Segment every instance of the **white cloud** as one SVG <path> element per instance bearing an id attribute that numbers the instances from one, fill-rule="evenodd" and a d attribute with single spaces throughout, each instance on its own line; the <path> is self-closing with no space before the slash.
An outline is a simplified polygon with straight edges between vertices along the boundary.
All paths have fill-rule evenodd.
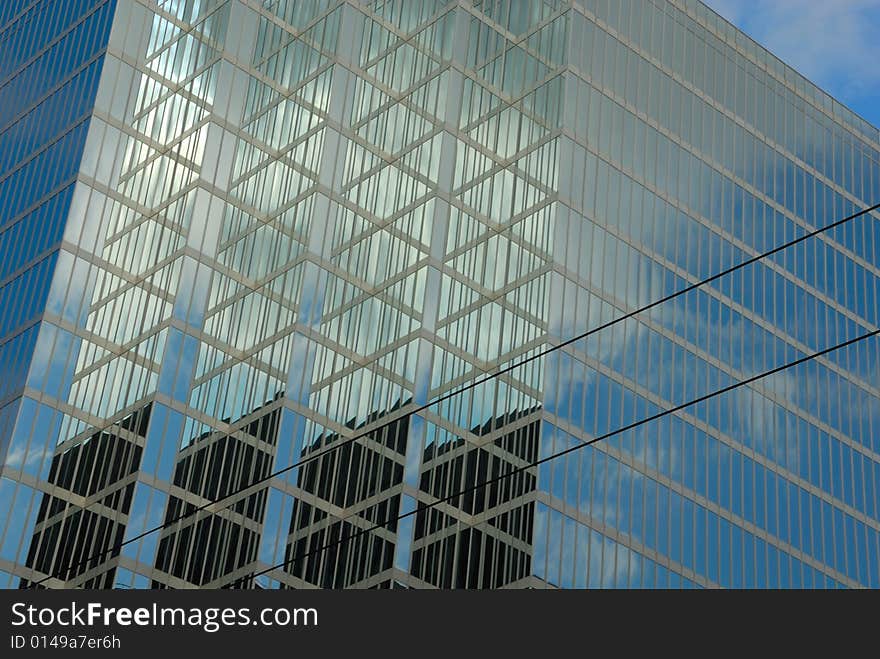
<path id="1" fill-rule="evenodd" d="M 753 0 L 705 0 L 709 6 L 742 29 L 776 55 L 828 92 L 845 102 L 876 93 L 880 83 L 880 41 L 875 34 L 880 23 L 880 1 L 876 0 Z"/>

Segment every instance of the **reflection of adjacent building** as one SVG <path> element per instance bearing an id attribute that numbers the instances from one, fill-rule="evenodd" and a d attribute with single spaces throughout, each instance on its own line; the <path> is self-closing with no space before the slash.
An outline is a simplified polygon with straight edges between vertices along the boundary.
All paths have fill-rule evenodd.
<path id="1" fill-rule="evenodd" d="M 441 444 L 432 443 L 424 449 L 419 488 L 426 502 L 449 499 L 415 518 L 410 575 L 428 585 L 443 588 L 479 588 L 507 586 L 529 576 L 536 482 L 534 468 L 459 496 L 452 495 L 534 461 L 538 451 L 540 409 L 515 412 L 471 430 L 481 445 L 460 438 Z M 334 433 L 318 436 L 302 455 L 344 444 L 300 468 L 297 484 L 303 494 L 294 503 L 285 558 L 292 585 L 330 588 L 390 585 L 409 423 L 406 415 L 351 443 Z M 266 500 L 266 488 L 258 489 L 217 512 L 199 512 L 177 523 L 173 520 L 194 510 L 199 502 L 220 499 L 271 473 L 279 413 L 277 407 L 267 415 L 255 409 L 252 421 L 233 434 L 206 433 L 194 439 L 178 452 L 170 495 L 156 556 L 153 587 L 223 585 L 245 576 L 256 564 Z M 43 498 L 27 566 L 81 587 L 112 587 L 119 550 L 106 552 L 122 541 L 139 463 L 150 412 L 150 406 L 120 423 L 114 432 L 102 432 L 55 455 L 49 478 L 59 491 Z M 369 416 L 368 424 L 378 424 L 396 408 Z M 76 500 L 89 501 L 88 511 L 71 503 Z M 81 561 L 104 551 L 108 554 L 79 565 Z M 257 587 L 257 583 L 242 581 L 238 587 Z M 104 475 L 92 479 L 93 469 Z M 350 430 L 359 434 L 363 424 Z"/>
<path id="2" fill-rule="evenodd" d="M 156 559 L 156 568 L 185 582 L 200 586 L 216 582 L 222 584 L 228 575 L 232 575 L 255 560 L 260 541 L 260 527 L 265 510 L 266 489 L 262 488 L 237 499 L 216 513 L 200 512 L 175 523 L 178 518 L 192 512 L 197 506 L 192 501 L 216 501 L 245 488 L 250 484 L 264 478 L 270 473 L 276 441 L 279 412 L 277 406 L 272 412 L 260 414 L 259 409 L 247 416 L 255 418 L 233 434 L 219 432 L 205 433 L 195 438 L 179 451 L 174 471 L 172 492 L 164 518 L 167 529 L 161 532 Z M 162 587 L 161 582 L 154 580 L 153 587 Z"/>
<path id="3" fill-rule="evenodd" d="M 114 585 L 115 561 L 120 551 L 112 548 L 122 542 L 144 443 L 152 406 L 148 404 L 107 430 L 59 447 L 52 460 L 48 481 L 52 486 L 52 494 L 43 494 L 27 558 L 26 566 L 83 588 L 108 588 Z M 23 588 L 31 587 L 31 582 L 23 579 L 19 585 Z"/>
<path id="4" fill-rule="evenodd" d="M 515 583 L 531 575 L 531 544 L 536 488 L 534 467 L 486 487 L 456 494 L 533 462 L 538 455 L 540 408 L 504 415 L 471 430 L 471 439 L 456 437 L 444 443 L 433 442 L 424 448 L 419 483 L 423 503 L 444 501 L 414 518 L 410 572 L 416 584 L 444 588 L 496 588 Z M 304 458 L 317 451 L 331 450 L 299 469 L 285 556 L 291 586 L 330 588 L 391 585 L 410 421 L 397 405 L 348 428 L 357 436 L 367 424 L 380 428 L 352 442 L 334 432 L 320 435 L 301 453 Z M 266 504 L 265 485 L 234 499 L 224 508 L 194 514 L 175 522 L 205 502 L 222 499 L 269 475 L 274 458 L 280 408 L 274 405 L 268 413 L 259 408 L 235 424 L 241 428 L 232 434 L 216 432 L 195 436 L 178 452 L 154 565 L 152 587 L 213 586 L 260 587 L 246 576 L 256 568 Z M 112 548 L 122 542 L 150 415 L 150 404 L 109 431 L 96 434 L 70 447 L 63 446 L 53 459 L 49 478 L 57 492 L 43 496 L 27 566 L 78 587 L 112 587 L 120 551 Z"/>
<path id="5" fill-rule="evenodd" d="M 525 469 L 485 487 L 457 494 L 480 483 L 494 479 L 515 469 L 522 469 L 537 459 L 540 430 L 540 407 L 524 412 L 514 412 L 472 429 L 472 433 L 488 441 L 477 446 L 462 438 L 440 445 L 432 444 L 425 448 L 419 490 L 430 495 L 430 500 L 449 500 L 416 516 L 411 573 L 432 586 L 443 588 L 499 588 L 526 578 L 531 574 L 532 533 L 536 487 L 535 468 Z"/>
<path id="6" fill-rule="evenodd" d="M 533 461 L 538 454 L 539 410 L 525 413 L 512 413 L 471 431 L 485 441 L 479 445 L 459 437 L 442 445 L 432 444 L 424 449 L 419 488 L 423 503 L 450 498 L 438 506 L 415 516 L 410 574 L 427 586 L 462 588 L 501 587 L 530 575 L 530 550 L 536 475 L 528 470 L 491 486 L 453 497 L 458 492 Z M 289 573 L 306 584 L 328 588 L 368 586 L 387 587 L 392 584 L 391 570 L 395 547 L 409 423 L 405 417 L 360 440 L 345 445 L 302 468 L 298 484 L 305 494 L 295 502 L 286 557 Z M 339 439 L 337 434 L 316 439 L 309 451 L 333 446 Z M 371 415 L 369 423 L 381 422 L 384 413 Z M 349 521 L 341 521 L 339 515 L 354 517 Z M 353 536 L 352 541 L 340 542 L 341 538 Z"/>
<path id="7" fill-rule="evenodd" d="M 303 457 L 343 442 L 338 448 L 303 466 L 299 472 L 297 484 L 304 494 L 294 502 L 285 559 L 288 563 L 285 570 L 305 584 L 327 588 L 351 587 L 391 569 L 394 554 L 397 525 L 395 519 L 399 512 L 409 424 L 407 417 L 398 417 L 376 431 L 352 442 L 347 442 L 336 433 L 320 435 L 303 453 Z M 386 414 L 397 412 L 396 408 L 371 414 L 365 423 L 349 426 L 353 433 L 360 434 L 365 424 L 381 423 Z"/>

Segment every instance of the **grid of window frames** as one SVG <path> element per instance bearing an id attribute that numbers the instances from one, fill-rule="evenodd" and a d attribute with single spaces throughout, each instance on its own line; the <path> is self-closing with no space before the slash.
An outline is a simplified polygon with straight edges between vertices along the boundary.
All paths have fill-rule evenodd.
<path id="1" fill-rule="evenodd" d="M 865 216 L 412 415 L 408 412 L 493 370 L 529 356 L 869 204 L 880 198 L 879 133 L 693 0 L 498 1 L 310 0 L 88 0 L 61 14 L 35 2 L 10 2 L 0 9 L 0 94 L 21 84 L 21 108 L 0 104 L 1 295 L 0 368 L 13 374 L 0 385 L 3 497 L 15 505 L 0 514 L 0 583 L 54 587 L 835 587 L 880 586 L 880 355 L 875 341 L 862 342 L 550 462 L 529 464 L 646 416 L 876 328 L 880 217 Z M 517 475 L 476 491 L 473 485 L 523 467 Z M 397 521 L 398 516 L 443 499 L 435 508 Z M 164 529 L 117 547 L 159 524 Z"/>
<path id="2" fill-rule="evenodd" d="M 69 354 L 74 338 L 57 319 L 43 316 L 46 309 L 59 303 L 59 289 L 52 283 L 58 264 L 70 259 L 69 251 L 60 250 L 102 68 L 103 59 L 114 10 L 115 0 L 73 0 L 61 4 L 43 0 L 5 2 L 0 9 L 0 458 L 2 462 L 0 497 L 4 507 L 0 528 L 10 528 L 0 542 L 0 585 L 9 585 L 9 566 L 25 563 L 29 544 L 24 531 L 34 520 L 33 502 L 40 500 L 40 483 L 44 487 L 54 446 L 52 440 L 63 413 L 51 401 L 43 402 L 43 396 L 56 396 L 63 374 L 46 362 L 52 351 Z M 41 383 L 30 373 L 40 372 Z"/>

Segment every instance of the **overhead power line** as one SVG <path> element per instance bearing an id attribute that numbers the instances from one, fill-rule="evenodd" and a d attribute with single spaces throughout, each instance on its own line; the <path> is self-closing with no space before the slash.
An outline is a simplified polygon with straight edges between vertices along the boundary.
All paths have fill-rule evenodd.
<path id="1" fill-rule="evenodd" d="M 837 228 L 857 218 L 880 209 L 880 202 L 752 257 L 632 311 L 626 313 L 505 367 L 490 372 L 466 385 L 442 395 L 428 402 L 364 431 L 314 452 L 294 463 L 255 480 L 226 495 L 211 500 L 156 526 L 85 559 L 68 565 L 34 582 L 34 586 L 39 585 L 52 578 L 60 578 L 83 565 L 117 551 L 128 545 L 229 500 L 255 487 L 268 482 L 281 475 L 320 459 L 326 455 L 347 445 L 370 436 L 400 421 L 477 387 L 560 349 L 573 344 L 697 289 L 809 239 Z M 813 355 L 818 357 L 828 351 Z"/>
<path id="2" fill-rule="evenodd" d="M 367 528 L 361 529 L 347 536 L 343 535 L 345 526 L 341 525 L 341 537 L 332 542 L 299 554 L 280 563 L 238 579 L 226 587 L 233 587 L 237 584 L 266 575 L 291 563 L 348 542 L 373 531 L 386 527 L 390 524 L 424 512 L 444 503 L 494 484 L 508 478 L 615 436 L 734 390 L 839 349 L 847 347 L 880 334 L 880 328 L 825 349 L 824 349 L 735 383 L 636 421 L 594 438 L 574 445 L 545 457 L 514 468 L 510 471 L 465 488 L 428 504 L 417 506 L 414 510 L 397 516 L 391 515 L 384 521 Z M 338 520 L 343 523 L 357 513 L 353 514 Z"/>

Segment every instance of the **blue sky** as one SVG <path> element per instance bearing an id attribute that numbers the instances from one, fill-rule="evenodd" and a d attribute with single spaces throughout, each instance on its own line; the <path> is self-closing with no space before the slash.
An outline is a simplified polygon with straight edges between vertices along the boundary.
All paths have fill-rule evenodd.
<path id="1" fill-rule="evenodd" d="M 874 125 L 880 128 L 880 0 L 704 0 L 710 7 L 743 30 L 761 44 Z"/>

